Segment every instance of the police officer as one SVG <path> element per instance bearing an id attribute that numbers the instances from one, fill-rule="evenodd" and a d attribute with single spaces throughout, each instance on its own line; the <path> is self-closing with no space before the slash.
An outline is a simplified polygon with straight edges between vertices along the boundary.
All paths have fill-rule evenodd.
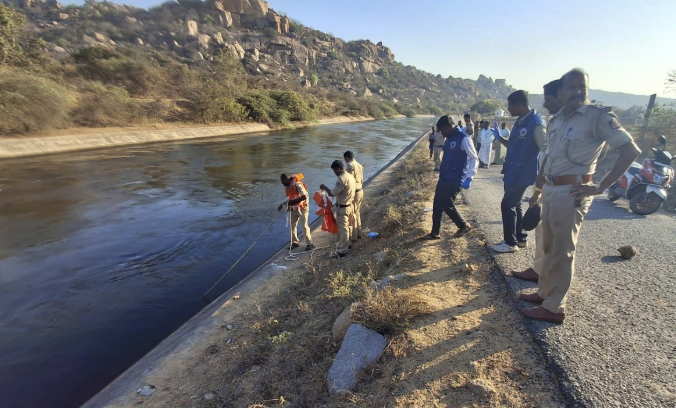
<path id="1" fill-rule="evenodd" d="M 545 122 L 535 110 L 530 110 L 527 93 L 519 89 L 508 96 L 508 110 L 512 116 L 518 117 L 512 129 L 509 141 L 499 138 L 499 142 L 508 148 L 502 171 L 504 184 L 504 195 L 501 204 L 501 209 L 503 225 L 503 242 L 491 247 L 494 251 L 504 253 L 518 251 L 520 247 L 527 247 L 527 236 L 522 226 L 523 211 L 521 205 L 522 197 L 528 187 L 533 185 L 536 179 L 538 170 L 538 156 L 545 143 Z"/>
<path id="2" fill-rule="evenodd" d="M 305 250 L 308 251 L 314 249 L 310 230 L 308 222 L 309 218 L 309 204 L 308 206 L 309 197 L 305 184 L 301 181 L 297 179 L 296 175 L 291 175 L 281 174 L 280 179 L 285 188 L 287 198 L 286 201 L 278 206 L 278 212 L 287 204 L 290 213 L 291 243 L 290 249 L 295 248 L 299 246 L 299 240 L 297 232 L 297 227 L 300 220 L 305 235 L 306 245 Z"/>
<path id="3" fill-rule="evenodd" d="M 350 239 L 353 243 L 358 239 L 362 239 L 361 232 L 361 222 L 360 211 L 364 195 L 363 190 L 363 166 L 355 160 L 353 152 L 348 150 L 344 153 L 344 157 L 347 167 L 346 171 L 353 176 L 355 180 L 355 194 L 353 202 L 353 215 L 351 221 L 351 234 Z"/>
<path id="4" fill-rule="evenodd" d="M 441 117 L 437 123 L 437 129 L 446 139 L 443 146 L 444 153 L 440 169 L 439 179 L 435 191 L 433 203 L 432 228 L 431 233 L 425 236 L 426 239 L 440 239 L 440 229 L 442 216 L 445 212 L 458 228 L 453 237 L 461 237 L 472 229 L 459 213 L 453 203 L 461 188 L 469 189 L 472 179 L 477 171 L 477 154 L 470 136 L 454 125 L 453 121 L 446 115 Z"/>
<path id="5" fill-rule="evenodd" d="M 544 252 L 542 246 L 542 226 L 540 223 L 535 230 L 535 245 L 533 266 L 523 271 L 511 271 L 512 275 L 520 279 L 537 282 L 539 279 L 539 275 L 542 268 L 542 264 L 544 257 Z M 550 82 L 543 87 L 544 93 L 544 102 L 543 106 L 547 109 L 550 115 L 556 114 L 563 106 L 558 98 L 558 94 L 560 89 L 561 83 L 560 78 Z M 540 193 L 535 185 L 532 197 L 534 196 L 539 200 Z M 545 152 L 541 150 L 540 156 L 543 160 Z M 504 121 L 503 126 L 504 129 Z"/>
<path id="6" fill-rule="evenodd" d="M 625 172 L 640 152 L 629 133 L 624 129 L 610 109 L 591 105 L 588 101 L 588 76 L 583 70 L 575 68 L 562 76 L 559 97 L 564 106 L 553 118 L 548 128 L 549 132 L 546 153 L 536 185 L 541 190 L 544 260 L 536 293 L 519 295 L 522 299 L 535 303 L 541 303 L 541 307 L 535 307 L 522 310 L 522 314 L 529 318 L 560 323 L 564 322 L 567 296 L 573 278 L 576 246 L 581 224 L 592 202 L 592 197 L 603 192 Z M 593 180 L 597 162 L 605 142 L 618 152 L 618 156 L 609 173 L 595 186 Z M 529 204 L 534 205 L 538 198 L 533 196 Z"/>
<path id="7" fill-rule="evenodd" d="M 339 243 L 337 249 L 337 253 L 330 257 L 343 259 L 347 255 L 350 244 L 350 218 L 354 212 L 352 206 L 355 194 L 355 179 L 350 173 L 346 172 L 344 164 L 340 160 L 336 160 L 332 163 L 331 168 L 338 179 L 333 189 L 328 188 L 325 184 L 321 184 L 320 188 L 336 199 L 337 212 L 336 217 L 339 229 Z"/>

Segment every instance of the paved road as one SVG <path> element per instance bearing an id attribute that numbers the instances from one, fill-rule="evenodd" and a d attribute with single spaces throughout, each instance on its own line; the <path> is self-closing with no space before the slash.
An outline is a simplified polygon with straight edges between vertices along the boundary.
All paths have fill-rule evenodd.
<path id="1" fill-rule="evenodd" d="M 577 251 L 576 272 L 568 304 L 566 323 L 560 326 L 525 319 L 527 326 L 542 349 L 552 368 L 559 375 L 562 390 L 572 406 L 599 407 L 676 407 L 676 267 L 676 215 L 662 212 L 646 217 L 635 215 L 629 210 L 627 201 L 610 202 L 602 195 L 595 200 L 583 224 Z M 485 234 L 489 246 L 502 240 L 500 205 L 502 195 L 501 166 L 491 166 L 488 170 L 480 169 L 470 190 L 464 193 L 464 198 L 474 211 L 473 216 Z M 532 264 L 534 238 L 529 236 L 529 249 L 513 254 L 495 254 L 495 260 L 504 272 L 508 287 L 517 293 L 523 290 L 531 290 L 536 285 L 507 276 L 512 269 L 522 270 Z M 628 244 L 638 247 L 640 253 L 630 261 L 619 257 L 616 248 Z M 518 309 L 533 305 L 517 300 Z"/>

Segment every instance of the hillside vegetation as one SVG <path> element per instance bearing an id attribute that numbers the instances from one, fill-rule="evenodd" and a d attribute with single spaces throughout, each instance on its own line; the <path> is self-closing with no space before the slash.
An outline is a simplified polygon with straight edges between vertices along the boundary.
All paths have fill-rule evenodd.
<path id="1" fill-rule="evenodd" d="M 277 13 L 261 0 L 219 0 L 169 2 L 147 10 L 105 2 L 88 1 L 85 5 L 63 7 L 54 0 L 0 0 L 0 135 L 45 132 L 55 128 L 119 126 L 165 122 L 203 123 L 240 122 L 261 122 L 276 126 L 290 126 L 294 121 L 308 122 L 324 117 L 344 115 L 383 118 L 398 115 L 460 113 L 481 100 L 504 100 L 513 89 L 502 80 L 493 80 L 482 75 L 476 81 L 430 74 L 397 62 L 390 48 L 365 40 L 347 42 L 303 25 Z"/>

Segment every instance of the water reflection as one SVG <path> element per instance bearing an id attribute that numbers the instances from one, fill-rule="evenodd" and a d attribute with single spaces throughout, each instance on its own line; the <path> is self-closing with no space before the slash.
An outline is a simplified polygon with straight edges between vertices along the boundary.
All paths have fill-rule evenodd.
<path id="1" fill-rule="evenodd" d="M 347 149 L 353 150 L 369 178 L 429 126 L 430 118 L 345 124 L 238 137 L 234 140 L 214 139 L 138 146 L 5 161 L 0 162 L 0 311 L 0 394 L 4 407 L 78 406 L 204 306 L 201 295 L 225 272 L 278 213 L 276 207 L 285 197 L 279 181 L 279 172 L 303 172 L 311 194 L 321 183 L 334 184 L 335 178 L 329 167 Z M 281 215 L 261 241 L 218 288 L 221 293 L 285 244 L 289 236 Z M 44 384 L 37 392 L 33 385 Z"/>

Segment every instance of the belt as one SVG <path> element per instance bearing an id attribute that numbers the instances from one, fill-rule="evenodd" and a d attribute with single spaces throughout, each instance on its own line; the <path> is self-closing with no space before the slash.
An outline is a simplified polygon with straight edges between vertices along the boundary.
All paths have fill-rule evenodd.
<path id="1" fill-rule="evenodd" d="M 340 204 L 337 204 L 337 206 L 341 208 L 345 208 L 351 206 L 351 204 L 344 205 Z"/>
<path id="2" fill-rule="evenodd" d="M 363 190 L 361 189 L 356 189 L 355 192 L 359 192 Z"/>
<path id="3" fill-rule="evenodd" d="M 443 145 L 437 146 L 438 145 L 434 145 L 434 147 L 443 147 Z"/>
<path id="4" fill-rule="evenodd" d="M 591 183 L 593 180 L 593 175 L 564 175 L 562 176 L 545 176 L 545 180 L 547 184 L 556 186 L 563 185 L 571 185 L 581 183 Z"/>

